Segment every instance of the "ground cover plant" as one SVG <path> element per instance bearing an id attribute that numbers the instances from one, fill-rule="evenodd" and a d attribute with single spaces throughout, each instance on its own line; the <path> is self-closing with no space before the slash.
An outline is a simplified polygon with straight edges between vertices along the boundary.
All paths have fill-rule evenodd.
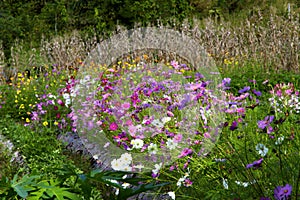
<path id="1" fill-rule="evenodd" d="M 217 89 L 223 98 L 216 97 L 209 89 L 210 81 L 199 71 L 195 71 L 191 65 L 175 59 L 163 63 L 159 61 L 162 57 L 146 54 L 123 58 L 109 66 L 99 66 L 93 77 L 88 75 L 79 78 L 78 69 L 87 67 L 79 59 L 73 62 L 74 67 L 63 66 L 63 62 L 46 65 L 39 71 L 21 69 L 6 83 L 1 84 L 0 103 L 0 112 L 2 116 L 0 127 L 1 134 L 10 139 L 24 161 L 20 168 L 6 167 L 12 160 L 5 150 L 1 151 L 1 169 L 0 196 L 5 199 L 125 199 L 148 191 L 152 199 L 157 198 L 186 199 L 298 199 L 300 186 L 299 155 L 299 139 L 298 134 L 300 126 L 299 77 L 294 73 L 298 70 L 297 48 L 283 49 L 292 59 L 287 63 L 288 57 L 275 57 L 276 50 L 281 43 L 266 32 L 262 32 L 261 40 L 248 46 L 248 52 L 240 46 L 233 48 L 230 38 L 223 29 L 202 37 L 201 42 L 209 35 L 222 35 L 216 40 L 224 39 L 232 50 L 221 54 L 221 44 L 208 54 L 217 60 L 222 78 Z M 92 154 L 89 158 L 68 152 L 65 147 L 57 138 L 59 134 L 79 134 L 96 132 L 98 137 L 102 135 L 124 152 L 121 156 L 109 155 L 109 171 L 102 171 L 103 163 L 99 154 Z M 258 44 L 260 48 L 273 46 L 275 51 L 268 51 L 265 55 L 255 54 L 254 46 Z M 269 70 L 278 59 L 282 60 L 281 67 L 289 70 L 283 70 L 278 67 L 274 70 Z M 248 26 L 249 32 L 241 36 L 252 39 L 257 37 Z M 297 36 L 287 36 L 286 45 L 297 41 Z M 147 153 L 144 159 L 136 160 L 134 155 L 141 152 Z M 161 155 L 168 155 L 176 159 L 169 162 L 161 159 Z M 213 124 L 216 113 L 223 118 L 219 123 Z M 288 32 L 295 28 L 291 25 L 283 29 Z M 207 152 L 205 144 L 214 144 Z M 91 162 L 101 169 L 91 169 Z M 84 105 L 80 111 L 77 100 Z M 243 59 L 237 55 L 247 54 Z M 155 79 L 155 74 L 159 74 L 160 79 Z M 196 114 L 189 115 L 188 109 Z M 130 75 L 136 75 L 132 82 Z M 123 90 L 126 83 L 129 88 Z M 200 32 L 193 32 L 197 37 Z M 84 93 L 84 98 L 77 98 Z M 212 109 L 218 107 L 217 112 Z"/>

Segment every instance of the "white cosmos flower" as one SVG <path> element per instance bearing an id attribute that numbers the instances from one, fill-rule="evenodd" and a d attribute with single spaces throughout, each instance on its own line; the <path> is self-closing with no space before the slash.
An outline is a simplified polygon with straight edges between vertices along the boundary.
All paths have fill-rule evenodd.
<path id="1" fill-rule="evenodd" d="M 144 144 L 143 140 L 139 139 L 135 139 L 131 141 L 131 145 L 133 145 L 133 148 L 140 149 L 142 148 Z"/>
<path id="2" fill-rule="evenodd" d="M 69 107 L 67 106 L 71 104 L 71 99 L 69 98 L 70 99 L 66 99 L 65 102 L 66 107 Z"/>
<path id="3" fill-rule="evenodd" d="M 171 119 L 171 117 L 166 117 L 162 118 L 163 125 L 164 124 L 170 121 Z"/>
<path id="4" fill-rule="evenodd" d="M 171 150 L 176 148 L 177 147 L 177 143 L 176 143 L 171 139 L 169 138 L 166 142 L 167 147 Z"/>
<path id="5" fill-rule="evenodd" d="M 148 148 L 149 153 L 154 154 L 156 154 L 158 149 L 156 144 L 152 143 L 148 146 L 147 150 Z"/>
<path id="6" fill-rule="evenodd" d="M 122 186 L 125 190 L 127 188 L 131 185 L 128 183 L 123 183 Z"/>
<path id="7" fill-rule="evenodd" d="M 51 94 L 47 97 L 56 99 L 56 96 L 55 96 Z"/>
<path id="8" fill-rule="evenodd" d="M 132 158 L 131 154 L 127 153 L 123 153 L 125 154 L 122 154 L 120 159 L 122 160 L 125 165 L 130 165 L 132 162 Z"/>
<path id="9" fill-rule="evenodd" d="M 68 93 L 64 93 L 63 96 L 63 97 L 65 100 L 70 99 L 70 95 Z"/>
<path id="10" fill-rule="evenodd" d="M 251 182 L 247 182 L 235 181 L 236 184 L 244 187 L 248 187 L 250 185 L 255 183 L 256 181 L 255 180 Z"/>
<path id="11" fill-rule="evenodd" d="M 160 164 L 156 164 L 153 166 L 156 168 L 151 171 L 155 174 L 158 174 L 162 166 L 162 163 L 158 163 Z"/>
<path id="12" fill-rule="evenodd" d="M 226 189 L 230 188 L 228 187 L 228 183 L 227 179 L 224 179 L 223 177 L 223 185 L 225 189 Z"/>
<path id="13" fill-rule="evenodd" d="M 124 160 L 120 158 L 121 159 L 114 159 L 111 163 L 112 169 L 116 170 L 117 171 L 132 171 L 132 167 L 127 163 L 129 161 L 124 161 Z"/>
<path id="14" fill-rule="evenodd" d="M 258 151 L 258 155 L 259 154 L 263 157 L 267 154 L 269 149 L 264 145 L 260 143 L 256 145 L 256 150 Z"/>
<path id="15" fill-rule="evenodd" d="M 170 199 L 175 200 L 175 192 L 171 191 L 169 193 L 168 191 L 168 195 L 172 198 Z"/>
<path id="16" fill-rule="evenodd" d="M 179 187 L 183 184 L 181 183 L 184 182 L 186 178 L 184 177 L 181 178 L 180 177 L 176 185 Z"/>
<path id="17" fill-rule="evenodd" d="M 279 145 L 282 144 L 283 140 L 284 140 L 284 136 L 280 137 L 279 137 L 275 143 L 275 145 Z"/>
<path id="18" fill-rule="evenodd" d="M 163 128 L 164 124 L 157 119 L 156 119 L 152 121 L 151 124 L 159 128 Z"/>

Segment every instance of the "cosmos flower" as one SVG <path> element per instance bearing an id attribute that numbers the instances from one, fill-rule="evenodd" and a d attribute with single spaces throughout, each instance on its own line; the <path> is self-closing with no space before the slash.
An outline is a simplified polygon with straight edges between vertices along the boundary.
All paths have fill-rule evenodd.
<path id="1" fill-rule="evenodd" d="M 292 186 L 288 184 L 284 185 L 286 186 L 277 186 L 274 191 L 274 196 L 276 200 L 284 200 L 288 199 L 291 195 L 292 191 Z"/>
<path id="2" fill-rule="evenodd" d="M 245 86 L 245 87 L 237 92 L 239 93 L 241 93 L 239 94 L 244 93 L 250 90 L 250 86 Z"/>
<path id="3" fill-rule="evenodd" d="M 268 152 L 268 149 L 265 145 L 261 144 L 257 144 L 256 147 L 257 152 L 258 150 L 259 156 L 260 154 L 263 158 Z"/>
<path id="4" fill-rule="evenodd" d="M 263 163 L 263 158 L 261 158 L 258 160 L 253 162 L 253 163 L 249 164 L 248 163 L 246 167 L 247 169 L 251 168 L 258 169 L 260 166 L 261 168 L 262 161 Z"/>
<path id="5" fill-rule="evenodd" d="M 118 129 L 118 127 L 117 123 L 114 122 L 110 124 L 109 129 L 112 131 L 114 131 Z"/>

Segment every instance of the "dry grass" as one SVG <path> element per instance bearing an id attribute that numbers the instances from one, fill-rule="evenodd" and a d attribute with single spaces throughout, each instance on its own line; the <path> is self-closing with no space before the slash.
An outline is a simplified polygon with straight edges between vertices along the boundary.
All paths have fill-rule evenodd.
<path id="1" fill-rule="evenodd" d="M 195 27 L 193 30 L 185 30 L 200 42 L 215 59 L 219 65 L 224 64 L 224 60 L 234 58 L 234 60 L 239 62 L 240 68 L 249 61 L 253 61 L 267 71 L 271 69 L 277 71 L 283 69 L 299 72 L 299 56 L 300 52 L 299 29 L 300 25 L 298 16 L 290 17 L 290 19 L 271 15 L 269 19 L 265 20 L 259 12 L 257 15 L 244 21 L 241 22 L 240 26 L 232 26 L 232 24 L 228 22 L 216 22 L 210 19 L 205 21 L 203 29 Z"/>
<path id="2" fill-rule="evenodd" d="M 299 30 L 300 25 L 299 16 L 280 17 L 275 15 L 270 15 L 266 20 L 259 11 L 256 14 L 241 22 L 239 27 L 229 22 L 206 19 L 200 23 L 196 22 L 196 26 L 189 28 L 181 28 L 181 31 L 191 36 L 206 48 L 207 52 L 212 55 L 219 66 L 224 66 L 224 61 L 232 59 L 239 62 L 239 67 L 243 67 L 247 63 L 252 62 L 262 68 L 266 71 L 273 70 L 277 71 L 283 69 L 299 72 L 299 55 L 300 51 Z M 40 49 L 24 50 L 21 42 L 17 41 L 12 50 L 11 67 L 6 72 L 6 77 L 15 76 L 18 71 L 23 71 L 33 66 L 55 65 L 61 68 L 78 67 L 80 61 L 84 60 L 89 52 L 97 45 L 96 37 L 90 38 L 83 38 L 75 30 L 72 34 L 59 37 L 55 37 L 50 40 L 42 40 Z M 3 51 L 0 48 L 0 75 L 3 76 L 3 70 L 5 67 Z"/>

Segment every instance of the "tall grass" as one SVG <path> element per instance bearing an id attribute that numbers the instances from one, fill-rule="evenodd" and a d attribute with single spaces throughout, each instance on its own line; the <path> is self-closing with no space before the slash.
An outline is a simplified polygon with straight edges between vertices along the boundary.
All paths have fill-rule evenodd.
<path id="1" fill-rule="evenodd" d="M 194 25 L 184 24 L 178 29 L 183 32 L 191 36 L 206 48 L 207 52 L 211 54 L 216 61 L 217 65 L 225 67 L 233 63 L 242 68 L 250 63 L 256 62 L 264 72 L 270 71 L 291 70 L 297 72 L 299 71 L 299 52 L 300 47 L 299 34 L 300 21 L 298 15 L 291 13 L 287 16 L 281 16 L 270 14 L 266 16 L 258 10 L 245 19 L 241 19 L 239 23 L 228 21 L 209 18 L 202 21 L 194 21 Z M 89 38 L 81 36 L 76 30 L 70 34 L 53 38 L 48 40 L 42 40 L 39 49 L 24 49 L 21 41 L 17 41 L 12 48 L 10 67 L 5 67 L 3 50 L 0 48 L 0 70 L 2 78 L 5 74 L 6 79 L 12 76 L 16 76 L 18 71 L 22 71 L 33 66 L 40 66 L 54 64 L 60 67 L 78 67 L 80 62 L 84 60 L 88 53 L 94 48 L 97 43 L 96 37 Z M 1 71 L 5 71 L 4 75 Z"/>

